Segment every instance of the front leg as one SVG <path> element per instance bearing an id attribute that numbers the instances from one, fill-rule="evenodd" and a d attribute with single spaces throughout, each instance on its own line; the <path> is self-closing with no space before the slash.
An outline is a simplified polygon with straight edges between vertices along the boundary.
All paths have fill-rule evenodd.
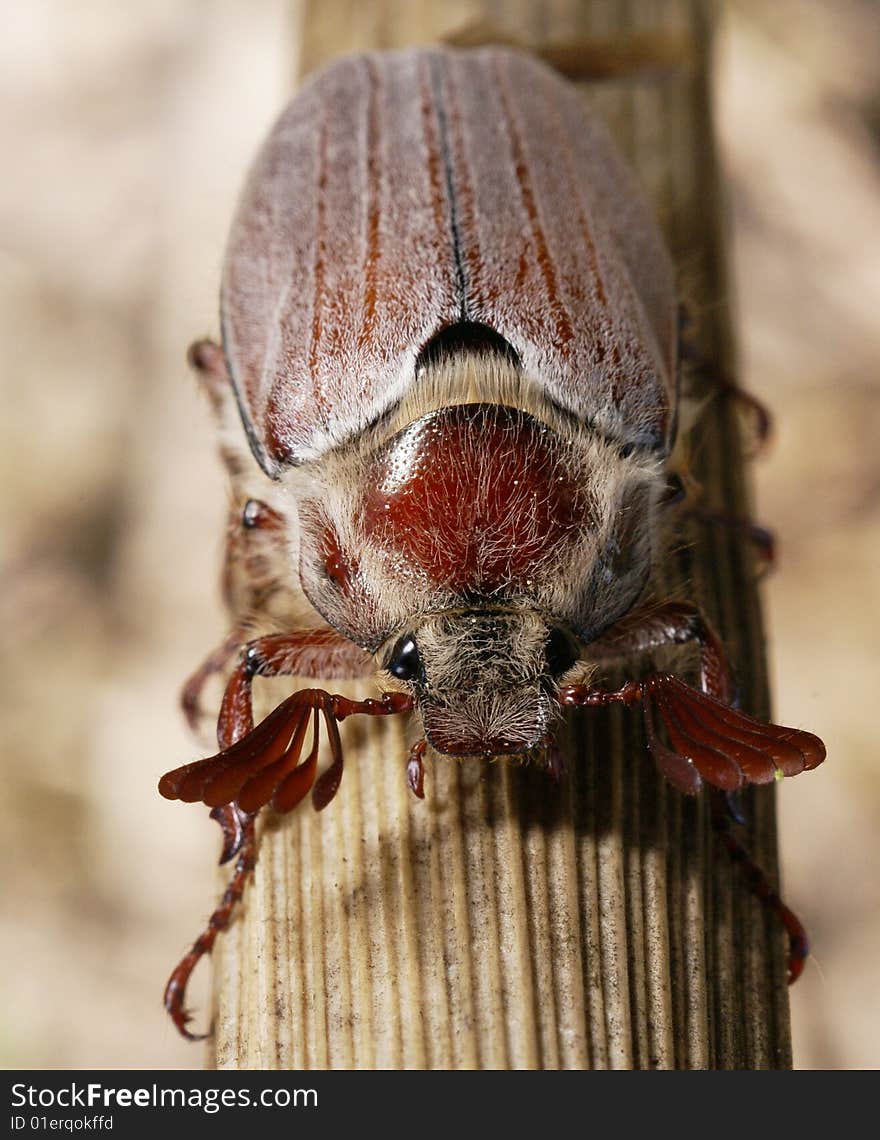
<path id="1" fill-rule="evenodd" d="M 242 645 L 244 638 L 243 628 L 235 626 L 224 639 L 202 662 L 186 681 L 181 692 L 181 706 L 188 725 L 193 732 L 198 731 L 202 714 L 201 699 L 203 691 L 210 678 L 222 672 L 233 658 L 237 649 Z"/>
<path id="2" fill-rule="evenodd" d="M 187 984 L 200 959 L 211 952 L 217 936 L 229 926 L 257 862 L 255 820 L 260 807 L 271 799 L 276 810 L 289 811 L 313 789 L 314 806 L 321 809 L 333 798 L 341 780 L 343 757 L 337 722 L 356 712 L 387 714 L 406 710 L 412 702 L 401 694 L 388 694 L 380 701 L 354 702 L 313 689 L 294 694 L 254 730 L 252 688 L 254 676 L 309 675 L 357 675 L 365 672 L 369 656 L 332 630 L 313 630 L 258 638 L 245 647 L 241 661 L 227 683 L 218 723 L 219 755 L 164 775 L 159 789 L 167 798 L 201 799 L 212 807 L 211 816 L 220 824 L 224 839 L 221 864 L 237 856 L 233 877 L 204 929 L 172 972 L 165 989 L 164 1005 L 179 1032 L 190 1041 L 201 1038 L 187 1028 L 190 1017 L 185 1005 Z M 318 779 L 319 716 L 324 715 L 333 760 L 330 768 Z M 310 726 L 313 740 L 305 761 L 299 761 Z"/>
<path id="3" fill-rule="evenodd" d="M 374 669 L 369 655 L 333 630 L 319 629 L 261 637 L 244 646 L 240 664 L 228 681 L 218 719 L 217 736 L 221 750 L 226 750 L 253 731 L 252 689 L 253 678 L 258 675 L 272 676 L 295 675 L 315 677 L 356 677 L 366 675 Z M 237 854 L 243 842 L 245 813 L 234 803 L 213 806 L 211 815 L 220 825 L 224 840 L 220 863 L 226 863 Z M 192 696 L 192 706 L 196 707 L 197 697 L 206 676 L 227 663 L 240 643 L 234 632 L 191 679 L 184 691 Z"/>
<path id="4" fill-rule="evenodd" d="M 368 675 L 374 671 L 372 660 L 366 652 L 332 629 L 317 629 L 260 637 L 246 644 L 242 650 L 240 663 L 227 682 L 218 720 L 218 742 L 222 750 L 239 741 L 253 730 L 252 684 L 255 677 L 303 676 L 313 678 L 354 678 Z"/>
<path id="5" fill-rule="evenodd" d="M 217 936 L 229 926 L 256 863 L 255 817 L 241 812 L 238 843 L 238 856 L 234 872 L 220 902 L 211 915 L 204 929 L 197 938 L 190 949 L 173 970 L 166 984 L 163 1000 L 166 1010 L 181 1035 L 191 1041 L 206 1039 L 208 1033 L 192 1033 L 187 1026 L 192 1017 L 185 1005 L 187 984 L 200 959 L 211 952 Z M 222 812 L 227 815 L 238 811 L 231 805 Z"/>
<path id="6" fill-rule="evenodd" d="M 704 781 L 729 793 L 750 783 L 762 784 L 818 766 L 826 756 L 823 743 L 811 733 L 764 723 L 729 705 L 732 691 L 731 673 L 721 642 L 697 607 L 683 603 L 668 603 L 634 611 L 590 646 L 590 660 L 598 664 L 611 663 L 669 645 L 695 643 L 700 650 L 700 692 L 669 673 L 653 673 L 640 682 L 630 681 L 617 690 L 585 685 L 566 686 L 557 695 L 562 706 L 585 707 L 618 703 L 642 705 L 649 751 L 662 774 L 683 793 L 695 795 Z M 660 738 L 656 717 L 667 731 L 669 745 Z"/>
<path id="7" fill-rule="evenodd" d="M 808 950 L 806 932 L 796 915 L 784 903 L 763 872 L 732 833 L 721 792 L 729 795 L 747 783 L 760 784 L 816 767 L 825 758 L 825 746 L 817 737 L 802 731 L 760 722 L 725 703 L 731 691 L 730 672 L 720 641 L 697 608 L 676 602 L 633 612 L 590 648 L 593 661 L 604 663 L 671 644 L 694 642 L 699 646 L 702 693 L 669 674 L 651 674 L 641 682 L 629 681 L 616 690 L 584 685 L 560 689 L 559 700 L 563 706 L 591 707 L 615 704 L 642 705 L 649 751 L 661 773 L 683 794 L 697 794 L 704 780 L 710 784 L 712 820 L 732 859 L 744 868 L 750 889 L 783 924 L 789 939 L 789 983 L 800 975 Z M 672 747 L 661 739 L 654 719 L 658 713 Z"/>
<path id="8" fill-rule="evenodd" d="M 688 603 L 669 602 L 659 605 L 642 607 L 630 613 L 589 646 L 589 659 L 597 664 L 616 663 L 667 646 L 694 643 L 700 648 L 700 685 L 703 691 L 720 701 L 730 703 L 734 691 L 731 671 L 722 643 L 698 607 Z"/>
<path id="9" fill-rule="evenodd" d="M 234 802 L 212 808 L 211 817 L 217 821 L 223 833 L 223 848 L 220 859 L 221 866 L 237 856 L 234 872 L 217 906 L 189 951 L 176 966 L 167 981 L 163 997 L 163 1004 L 179 1033 L 189 1041 L 204 1040 L 209 1034 L 196 1034 L 187 1029 L 191 1016 L 185 1005 L 187 985 L 192 974 L 202 957 L 211 952 L 218 935 L 229 926 L 256 862 L 255 814 L 244 812 Z M 236 741 L 230 726 L 217 728 L 220 747 L 230 746 Z"/>

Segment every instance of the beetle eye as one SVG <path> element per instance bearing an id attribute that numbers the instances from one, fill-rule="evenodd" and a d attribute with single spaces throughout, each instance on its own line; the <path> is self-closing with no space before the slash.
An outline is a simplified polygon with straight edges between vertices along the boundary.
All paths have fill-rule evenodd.
<path id="1" fill-rule="evenodd" d="M 414 681 L 420 676 L 422 668 L 421 658 L 414 638 L 410 635 L 406 635 L 397 642 L 384 668 L 398 679 L 404 681 Z"/>
<path id="2" fill-rule="evenodd" d="M 545 648 L 545 654 L 548 673 L 554 677 L 559 677 L 574 665 L 578 659 L 579 655 L 572 639 L 561 630 L 555 628 L 549 634 Z"/>
<path id="3" fill-rule="evenodd" d="M 243 508 L 240 517 L 241 526 L 245 529 L 278 530 L 284 521 L 281 515 L 263 502 L 255 499 L 248 499 Z"/>
<path id="4" fill-rule="evenodd" d="M 251 529 L 259 527 L 262 518 L 265 512 L 265 508 L 263 504 L 254 499 L 249 499 L 242 510 L 241 521 L 242 526 L 246 529 Z"/>

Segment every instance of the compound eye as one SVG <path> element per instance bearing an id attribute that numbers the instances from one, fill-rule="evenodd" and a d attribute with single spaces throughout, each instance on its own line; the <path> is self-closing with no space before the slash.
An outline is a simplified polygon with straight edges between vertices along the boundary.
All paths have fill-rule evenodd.
<path id="1" fill-rule="evenodd" d="M 563 630 L 556 628 L 551 631 L 547 639 L 545 650 L 545 655 L 548 673 L 555 678 L 560 676 L 569 670 L 579 658 L 579 653 L 573 641 Z"/>
<path id="2" fill-rule="evenodd" d="M 242 512 L 241 519 L 242 526 L 246 529 L 251 529 L 258 528 L 265 516 L 265 505 L 254 499 L 249 499 L 245 504 Z"/>
<path id="3" fill-rule="evenodd" d="M 281 515 L 263 502 L 255 499 L 249 499 L 243 507 L 240 518 L 241 526 L 245 529 L 276 530 L 280 529 L 283 519 Z"/>
<path id="4" fill-rule="evenodd" d="M 410 635 L 405 635 L 396 643 L 384 668 L 396 678 L 402 681 L 414 681 L 420 677 L 422 669 L 421 658 L 414 638 Z"/>

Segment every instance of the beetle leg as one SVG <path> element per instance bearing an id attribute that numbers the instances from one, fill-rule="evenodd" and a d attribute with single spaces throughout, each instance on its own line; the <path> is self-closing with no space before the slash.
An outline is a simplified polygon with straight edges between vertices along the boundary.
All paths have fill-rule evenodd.
<path id="1" fill-rule="evenodd" d="M 254 675 L 307 674 L 312 670 L 320 673 L 364 673 L 368 655 L 331 630 L 315 630 L 259 638 L 246 648 L 241 662 L 228 681 L 220 713 L 217 733 L 222 755 L 253 733 L 252 682 Z M 184 1005 L 187 982 L 201 957 L 210 952 L 218 934 L 228 927 L 256 863 L 254 821 L 259 805 L 247 811 L 231 795 L 212 805 L 211 817 L 218 821 L 224 836 L 220 864 L 238 856 L 232 878 L 207 926 L 172 973 L 165 990 L 165 1007 L 181 1034 L 190 1039 L 197 1039 L 186 1027 L 189 1017 Z M 314 709 L 312 749 L 305 763 L 296 765 L 312 711 L 308 706 L 295 719 L 292 749 L 298 739 L 299 748 L 293 761 L 294 770 L 277 795 L 302 798 L 315 782 L 318 746 L 318 708 Z M 192 709 L 197 709 L 198 695 L 209 674 L 223 667 L 235 648 L 236 630 L 189 681 L 184 693 L 190 695 Z M 342 754 L 334 719 L 330 736 L 335 761 L 315 787 L 315 803 L 322 796 L 325 804 L 334 795 L 341 776 Z"/>
<path id="2" fill-rule="evenodd" d="M 676 507 L 685 515 L 705 524 L 716 525 L 744 534 L 753 545 L 762 563 L 761 574 L 773 568 L 776 561 L 775 537 L 772 531 L 746 517 L 706 507 L 699 501 L 700 487 L 687 471 L 672 470 L 667 474 L 666 485 L 659 506 L 664 509 Z"/>
<path id="3" fill-rule="evenodd" d="M 700 650 L 700 684 L 703 691 L 723 702 L 729 703 L 733 693 L 732 675 L 722 644 L 699 608 L 689 603 L 668 602 L 660 605 L 648 605 L 630 613 L 589 646 L 589 661 L 599 664 L 609 663 L 669 645 L 696 642 Z"/>
<path id="4" fill-rule="evenodd" d="M 233 877 L 204 931 L 171 974 L 165 990 L 165 1006 L 181 1034 L 193 1039 L 186 1027 L 189 1016 L 185 1009 L 185 987 L 200 958 L 211 951 L 218 933 L 227 928 L 256 863 L 254 822 L 257 811 L 268 802 L 279 812 L 291 811 L 312 790 L 313 806 L 320 811 L 335 795 L 342 775 L 343 755 L 337 722 L 351 715 L 391 715 L 412 710 L 413 698 L 401 693 L 384 693 L 380 699 L 356 701 L 320 690 L 301 690 L 283 702 L 257 726 L 253 728 L 248 656 L 228 683 L 218 731 L 219 743 L 231 742 L 215 756 L 167 773 L 160 782 L 159 791 L 167 798 L 206 802 L 224 831 L 224 856 L 237 848 L 238 856 Z M 325 725 L 333 760 L 326 772 L 316 779 L 322 717 Z M 304 761 L 299 760 L 311 728 L 311 747 Z"/>
<path id="5" fill-rule="evenodd" d="M 821 741 L 812 734 L 795 729 L 762 722 L 667 674 L 654 674 L 643 683 L 646 694 L 646 704 L 660 716 L 675 752 L 691 760 L 699 772 L 709 783 L 726 791 L 735 791 L 747 783 L 764 784 L 814 768 L 824 760 L 825 750 Z"/>
<path id="6" fill-rule="evenodd" d="M 765 724 L 670 675 L 654 673 L 641 682 L 628 682 L 616 690 L 574 684 L 560 690 L 558 699 L 563 706 L 594 707 L 617 703 L 631 705 L 642 702 L 649 750 L 659 769 L 682 793 L 696 794 L 703 780 L 726 791 L 734 791 L 748 783 L 763 784 L 816 767 L 825 759 L 823 742 L 810 733 L 773 724 Z M 660 717 L 671 743 L 671 749 L 660 740 L 655 724 L 655 715 Z"/>
<path id="7" fill-rule="evenodd" d="M 245 824 L 249 817 L 234 802 L 211 809 L 210 817 L 219 823 L 223 836 L 223 846 L 219 862 L 221 866 L 230 861 L 239 851 L 243 843 L 245 831 Z"/>
<path id="8" fill-rule="evenodd" d="M 374 671 L 371 658 L 351 642 L 334 631 L 321 629 L 262 637 L 250 642 L 244 648 L 242 662 L 228 682 L 220 719 L 244 715 L 244 723 L 252 723 L 252 715 L 248 710 L 252 677 L 258 674 L 269 676 L 294 675 L 313 677 L 351 678 L 368 675 Z M 223 669 L 241 643 L 241 630 L 236 627 L 185 683 L 181 700 L 190 727 L 195 728 L 200 715 L 199 702 L 200 693 L 209 677 Z M 226 736 L 230 744 L 239 736 Z"/>
<path id="9" fill-rule="evenodd" d="M 734 822 L 742 826 L 747 826 L 747 819 L 742 805 L 741 794 L 739 790 L 723 793 L 724 805 L 728 818 Z"/>
<path id="10" fill-rule="evenodd" d="M 242 643 L 242 630 L 236 627 L 227 636 L 220 645 L 215 648 L 187 680 L 181 692 L 181 704 L 187 723 L 193 731 L 197 730 L 203 711 L 200 705 L 201 695 L 205 685 L 211 676 L 223 670 Z"/>
<path id="11" fill-rule="evenodd" d="M 218 905 L 190 950 L 173 970 L 166 985 L 163 999 L 165 1008 L 181 1035 L 190 1040 L 203 1040 L 209 1034 L 193 1034 L 186 1028 L 191 1016 L 185 1007 L 186 989 L 190 978 L 200 959 L 211 951 L 218 934 L 229 926 L 236 907 L 243 895 L 248 879 L 256 864 L 255 827 L 255 816 L 242 811 L 236 804 L 228 803 L 213 808 L 210 814 L 219 824 L 223 833 L 223 848 L 220 859 L 221 865 L 238 855 L 233 875 Z M 222 718 L 218 728 L 218 739 L 221 745 L 235 743 L 236 722 L 229 718 Z M 246 724 L 251 713 L 242 711 L 239 724 Z"/>
<path id="12" fill-rule="evenodd" d="M 249 689 L 251 679 L 258 674 L 269 676 L 295 675 L 309 677 L 353 678 L 369 675 L 374 671 L 372 658 L 348 639 L 332 630 L 319 629 L 263 637 L 248 643 L 243 652 L 245 658 L 237 671 L 240 676 L 235 687 Z M 187 681 L 182 694 L 182 705 L 192 728 L 199 714 L 198 703 L 200 693 L 209 676 L 223 668 L 241 645 L 241 630 L 236 628 Z"/>
<path id="13" fill-rule="evenodd" d="M 196 373 L 211 402 L 215 414 L 219 413 L 227 394 L 229 379 L 222 347 L 208 337 L 192 342 L 187 352 L 187 362 Z"/>
<path id="14" fill-rule="evenodd" d="M 793 911 L 785 904 L 778 893 L 772 886 L 765 872 L 752 858 L 746 849 L 734 836 L 723 797 L 714 792 L 710 798 L 712 824 L 724 844 L 732 860 L 742 867 L 750 890 L 768 910 L 775 914 L 785 928 L 789 941 L 788 960 L 788 983 L 793 984 L 802 972 L 805 961 L 809 954 L 809 943 L 805 928 Z"/>
<path id="15" fill-rule="evenodd" d="M 164 797 L 216 807 L 234 802 L 248 814 L 269 803 L 279 812 L 289 811 L 304 797 L 315 782 L 320 720 L 324 721 L 333 759 L 332 764 L 315 785 L 314 806 L 319 810 L 328 804 L 337 790 L 342 771 L 342 751 L 337 722 L 353 715 L 394 715 L 412 710 L 413 697 L 395 691 L 382 694 L 381 698 L 358 701 L 317 689 L 299 690 L 276 707 L 257 727 L 252 727 L 249 682 L 238 670 L 229 683 L 221 716 L 221 738 L 235 741 L 217 754 L 166 773 L 159 782 L 159 791 Z M 299 763 L 310 726 L 312 747 L 305 762 Z"/>
<path id="16" fill-rule="evenodd" d="M 192 1041 L 205 1039 L 210 1033 L 194 1034 L 186 1027 L 192 1017 L 185 1007 L 186 988 L 193 971 L 203 956 L 210 953 L 218 935 L 229 926 L 236 907 L 243 895 L 248 879 L 256 864 L 256 852 L 254 816 L 241 813 L 242 826 L 241 839 L 234 873 L 217 907 L 212 914 L 205 928 L 195 941 L 191 949 L 177 965 L 168 979 L 164 993 L 164 1006 L 181 1035 Z"/>
<path id="17" fill-rule="evenodd" d="M 776 563 L 776 546 L 773 532 L 748 518 L 726 512 L 705 507 L 699 504 L 686 504 L 681 508 L 691 517 L 701 522 L 711 525 L 717 525 L 744 534 L 753 545 L 762 563 L 761 575 L 773 569 Z"/>
<path id="18" fill-rule="evenodd" d="M 165 797 L 208 802 L 224 831 L 224 857 L 237 847 L 238 856 L 233 877 L 203 932 L 171 974 L 165 990 L 165 1006 L 181 1034 L 190 1039 L 198 1039 L 185 1028 L 190 1017 L 185 1008 L 186 985 L 201 957 L 210 952 L 219 933 L 228 927 L 256 864 L 254 824 L 256 813 L 268 801 L 279 812 L 291 811 L 312 789 L 314 807 L 320 811 L 335 796 L 341 778 L 343 757 L 337 722 L 352 714 L 391 715 L 412 709 L 412 698 L 399 693 L 384 694 L 380 700 L 353 701 L 318 690 L 303 690 L 293 695 L 253 730 L 235 738 L 246 726 L 250 718 L 249 693 L 243 685 L 234 687 L 225 718 L 221 717 L 220 740 L 235 739 L 216 756 L 166 774 L 159 785 Z M 333 757 L 331 767 L 316 781 L 320 717 L 325 723 Z M 312 744 L 306 760 L 298 762 L 310 727 Z"/>
<path id="19" fill-rule="evenodd" d="M 765 450 L 772 436 L 772 417 L 766 405 L 756 396 L 740 385 L 737 380 L 730 376 L 721 376 L 716 378 L 715 384 L 720 395 L 731 398 L 749 419 L 754 439 L 749 456 L 751 459 Z"/>
<path id="20" fill-rule="evenodd" d="M 761 574 L 774 567 L 776 560 L 775 538 L 772 531 L 746 517 L 704 506 L 699 500 L 701 491 L 700 487 L 687 470 L 682 471 L 673 469 L 667 474 L 666 485 L 659 505 L 664 509 L 676 507 L 685 515 L 705 524 L 719 526 L 743 534 L 753 545 L 762 563 Z"/>
<path id="21" fill-rule="evenodd" d="M 412 792 L 420 799 L 424 799 L 424 771 L 423 758 L 428 743 L 424 738 L 414 744 L 409 753 L 406 768 L 407 783 Z"/>
<path id="22" fill-rule="evenodd" d="M 698 346 L 694 330 L 695 321 L 687 306 L 682 303 L 679 307 L 679 341 L 681 358 L 691 371 L 702 375 L 718 395 L 732 397 L 750 418 L 755 441 L 750 454 L 752 459 L 763 450 L 771 438 L 773 423 L 769 410 L 759 398 L 745 388 L 730 374 L 719 374 L 715 366 L 708 363 L 705 356 Z"/>
<path id="23" fill-rule="evenodd" d="M 550 738 L 545 743 L 547 772 L 552 781 L 557 784 L 561 783 L 566 771 L 565 757 L 554 738 Z"/>
<path id="24" fill-rule="evenodd" d="M 678 507 L 683 514 L 704 524 L 718 526 L 743 534 L 752 544 L 761 562 L 760 576 L 774 568 L 776 563 L 776 546 L 774 532 L 747 517 L 706 507 L 690 498 L 689 482 L 677 472 L 671 472 L 667 478 L 665 489 L 659 505 L 663 508 Z"/>
<path id="25" fill-rule="evenodd" d="M 316 678 L 350 679 L 368 676 L 375 672 L 375 666 L 369 654 L 342 635 L 329 628 L 264 636 L 250 642 L 244 647 L 242 666 L 251 677 L 258 675 L 270 677 L 297 676 Z"/>
<path id="26" fill-rule="evenodd" d="M 682 793 L 696 794 L 704 778 L 711 786 L 712 821 L 733 860 L 744 867 L 750 890 L 780 919 L 789 938 L 788 972 L 790 985 L 799 977 L 810 948 L 803 925 L 770 884 L 765 873 L 733 835 L 727 813 L 728 797 L 746 783 L 768 783 L 776 778 L 816 767 L 825 758 L 824 744 L 810 733 L 762 723 L 669 675 L 655 673 L 641 682 L 628 682 L 615 690 L 573 685 L 559 691 L 562 706 L 591 707 L 642 702 L 649 750 L 661 773 Z M 658 738 L 653 713 L 658 712 L 674 747 L 670 748 Z"/>

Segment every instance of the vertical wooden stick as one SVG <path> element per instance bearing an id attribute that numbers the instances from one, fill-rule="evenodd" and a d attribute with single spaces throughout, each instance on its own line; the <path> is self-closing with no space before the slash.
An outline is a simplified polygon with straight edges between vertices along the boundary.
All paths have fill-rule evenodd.
<path id="1" fill-rule="evenodd" d="M 304 809 L 264 830 L 257 873 L 242 916 L 215 951 L 217 1006 L 214 1064 L 231 1068 L 771 1068 L 791 1065 L 783 935 L 752 897 L 712 834 L 704 801 L 686 800 L 661 782 L 647 756 L 637 716 L 616 710 L 573 717 L 567 745 L 569 777 L 557 788 L 540 772 L 502 764 L 439 762 L 427 768 L 425 801 L 413 798 L 404 784 L 405 726 L 378 721 L 346 727 L 347 770 L 340 797 L 321 816 Z M 584 94 L 604 115 L 656 205 L 697 319 L 698 348 L 719 376 L 733 371 L 707 74 L 712 10 L 694 0 L 528 0 L 436 4 L 426 0 L 305 0 L 300 53 L 303 72 L 349 50 L 431 42 L 478 20 L 528 47 L 568 43 L 556 58 L 577 58 L 576 45 L 593 44 L 593 58 L 616 60 L 603 81 L 582 84 Z M 697 527 L 664 567 L 660 591 L 699 600 L 719 628 L 738 670 L 743 706 L 761 715 L 768 714 L 760 612 L 750 549 L 737 534 Z M 743 514 L 748 508 L 738 431 L 730 406 L 715 397 L 704 416 L 695 471 L 709 501 Z M 776 860 L 773 792 L 764 790 L 747 799 L 755 855 L 772 872 Z M 602 43 L 624 45 L 619 55 L 594 49 Z"/>

